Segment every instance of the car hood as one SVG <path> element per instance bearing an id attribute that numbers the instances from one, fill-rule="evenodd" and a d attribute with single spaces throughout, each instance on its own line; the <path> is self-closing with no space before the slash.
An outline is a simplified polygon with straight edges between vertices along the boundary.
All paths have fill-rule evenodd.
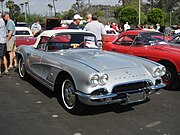
<path id="1" fill-rule="evenodd" d="M 171 53 L 175 53 L 180 54 L 180 49 L 177 47 L 176 47 L 169 45 L 156 45 L 158 46 L 154 46 L 154 48 L 159 50 L 164 51 Z"/>
<path id="2" fill-rule="evenodd" d="M 140 67 L 140 64 L 137 63 L 130 59 L 131 56 L 126 55 L 117 53 L 109 52 L 101 50 L 92 49 L 89 51 L 90 49 L 83 49 L 82 52 L 80 48 L 80 51 L 67 51 L 62 55 L 67 59 L 83 64 L 99 71 L 105 70 L 105 71 L 109 70 L 122 69 L 129 68 L 133 68 Z"/>

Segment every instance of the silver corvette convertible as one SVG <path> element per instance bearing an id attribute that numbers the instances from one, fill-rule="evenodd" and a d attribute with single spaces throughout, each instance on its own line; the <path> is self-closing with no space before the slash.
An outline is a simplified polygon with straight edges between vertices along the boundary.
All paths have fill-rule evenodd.
<path id="1" fill-rule="evenodd" d="M 145 101 L 146 97 L 165 86 L 162 82 L 161 77 L 165 74 L 166 70 L 165 67 L 157 63 L 141 58 L 102 50 L 97 47 L 97 43 L 96 36 L 90 32 L 78 30 L 49 30 L 41 33 L 38 37 L 36 43 L 32 46 L 23 45 L 18 47 L 16 51 L 18 62 L 18 66 L 19 76 L 24 80 L 31 76 L 51 90 L 55 92 L 57 98 L 62 104 L 67 111 L 76 114 L 82 112 L 86 105 L 103 105 L 115 103 L 125 104 Z"/>

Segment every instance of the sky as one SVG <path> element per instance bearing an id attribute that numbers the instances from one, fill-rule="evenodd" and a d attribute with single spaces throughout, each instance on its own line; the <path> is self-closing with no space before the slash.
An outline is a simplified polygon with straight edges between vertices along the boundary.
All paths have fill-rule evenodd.
<path id="1" fill-rule="evenodd" d="M 49 4 L 53 5 L 53 0 L 29 0 L 30 9 L 31 14 L 32 13 L 43 14 L 45 14 L 43 15 L 48 14 L 48 10 L 49 10 L 47 5 Z M 75 0 L 57 0 L 56 2 L 55 0 L 56 6 L 57 13 L 58 12 L 65 11 L 70 9 L 72 5 L 77 1 Z M 90 0 L 91 4 L 96 5 L 96 4 L 109 5 L 113 5 L 111 6 L 118 4 L 118 0 Z M 19 4 L 27 2 L 28 0 L 13 0 L 15 4 L 16 4 L 20 5 Z M 4 1 L 4 11 L 9 11 L 6 8 L 5 3 Z M 89 2 L 87 1 L 89 0 L 84 0 L 85 3 Z"/>

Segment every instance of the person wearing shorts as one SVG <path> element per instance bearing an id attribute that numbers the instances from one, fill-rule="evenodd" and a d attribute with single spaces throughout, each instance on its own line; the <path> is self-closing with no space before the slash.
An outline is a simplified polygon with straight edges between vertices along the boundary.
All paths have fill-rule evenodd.
<path id="1" fill-rule="evenodd" d="M 9 74 L 7 66 L 6 51 L 6 32 L 5 23 L 2 17 L 2 15 L 0 12 L 0 77 L 2 77 L 1 71 L 2 71 L 1 67 L 2 63 L 2 61 L 4 61 L 3 64 L 4 62 L 5 72 L 4 70 L 3 74 L 8 75 Z"/>
<path id="2" fill-rule="evenodd" d="M 8 69 L 9 70 L 13 69 L 13 61 L 14 63 L 15 68 L 17 66 L 17 62 L 15 58 L 15 51 L 14 53 L 15 47 L 15 39 L 16 41 L 15 34 L 15 23 L 14 23 L 12 19 L 11 21 L 10 15 L 7 13 L 6 13 L 4 18 L 7 22 L 6 29 L 7 35 L 6 39 L 7 47 L 7 51 L 9 54 L 9 59 L 10 61 Z"/>

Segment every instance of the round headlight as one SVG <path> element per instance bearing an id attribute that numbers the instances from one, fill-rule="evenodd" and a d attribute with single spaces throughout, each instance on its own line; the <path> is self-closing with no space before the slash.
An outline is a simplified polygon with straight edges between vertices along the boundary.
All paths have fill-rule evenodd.
<path id="1" fill-rule="evenodd" d="M 93 75 L 90 79 L 90 84 L 93 86 L 97 86 L 99 83 L 99 76 L 97 75 Z"/>
<path id="2" fill-rule="evenodd" d="M 161 70 L 161 76 L 164 76 L 166 72 L 166 68 L 164 66 Z"/>
<path id="3" fill-rule="evenodd" d="M 156 68 L 154 72 L 154 77 L 159 77 L 161 73 L 161 72 L 160 68 Z"/>
<path id="4" fill-rule="evenodd" d="M 107 74 L 103 74 L 100 78 L 99 83 L 101 85 L 105 85 L 107 83 L 108 79 L 108 75 Z"/>

